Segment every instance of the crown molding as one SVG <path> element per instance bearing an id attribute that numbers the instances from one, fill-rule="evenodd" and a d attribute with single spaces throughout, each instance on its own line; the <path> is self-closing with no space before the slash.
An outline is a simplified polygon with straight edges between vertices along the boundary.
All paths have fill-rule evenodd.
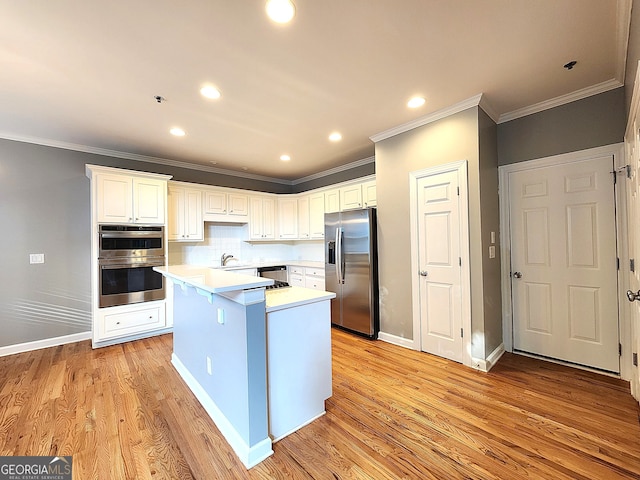
<path id="1" fill-rule="evenodd" d="M 636 68 L 636 72 L 632 94 L 630 108 L 628 116 L 626 129 L 625 132 L 625 140 L 632 143 L 635 133 L 633 128 L 640 127 L 640 123 L 638 117 L 640 114 L 640 61 L 638 61 Z"/>
<path id="2" fill-rule="evenodd" d="M 479 106 L 497 125 L 499 117 L 499 115 L 498 114 L 489 103 L 487 99 L 486 95 L 483 94 L 480 99 Z"/>
<path id="3" fill-rule="evenodd" d="M 321 172 L 297 179 L 292 182 L 293 185 L 296 185 L 314 180 L 338 173 L 375 162 L 375 156 L 371 156 L 366 158 L 343 165 L 327 170 Z"/>
<path id="4" fill-rule="evenodd" d="M 631 20 L 632 4 L 632 0 L 618 0 L 617 3 L 616 36 L 616 53 L 617 57 L 616 66 L 616 78 L 623 84 L 625 78 L 629 36 Z"/>
<path id="5" fill-rule="evenodd" d="M 375 143 L 390 138 L 397 135 L 428 124 L 468 109 L 475 106 L 479 106 L 482 98 L 483 94 L 479 94 L 450 106 L 434 112 L 414 120 L 379 133 L 369 137 Z"/>
<path id="6" fill-rule="evenodd" d="M 54 140 L 34 137 L 16 135 L 5 132 L 0 132 L 0 139 L 3 139 L 75 151 L 137 161 L 164 165 L 231 176 L 287 185 L 292 186 L 294 181 L 283 179 L 253 174 L 246 172 L 240 172 L 204 165 L 195 164 L 169 159 L 95 147 Z"/>
<path id="7" fill-rule="evenodd" d="M 617 79 L 610 79 L 610 80 L 557 97 L 529 106 L 509 112 L 500 115 L 497 124 L 503 123 L 546 110 L 563 105 L 595 95 L 609 91 L 623 86 L 623 83 Z"/>

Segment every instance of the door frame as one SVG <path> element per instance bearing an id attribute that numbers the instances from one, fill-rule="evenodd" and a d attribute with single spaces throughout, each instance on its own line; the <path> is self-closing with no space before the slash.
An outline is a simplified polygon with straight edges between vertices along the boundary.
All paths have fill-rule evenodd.
<path id="1" fill-rule="evenodd" d="M 509 220 L 509 202 L 510 194 L 509 177 L 510 173 L 589 160 L 603 156 L 613 156 L 615 169 L 618 173 L 615 191 L 616 231 L 617 253 L 620 265 L 617 273 L 618 279 L 618 292 L 617 296 L 619 336 L 623 354 L 620 358 L 620 378 L 629 380 L 632 366 L 630 310 L 625 294 L 628 287 L 629 260 L 627 242 L 626 186 L 624 142 L 610 145 L 516 163 L 498 167 L 499 179 L 500 230 L 503 342 L 506 351 L 513 352 L 513 321 L 511 281 L 511 228 Z"/>
<path id="2" fill-rule="evenodd" d="M 470 263 L 469 217 L 468 194 L 468 160 L 462 160 L 411 172 L 409 173 L 411 256 L 413 339 L 413 350 L 422 351 L 421 339 L 420 290 L 420 282 L 418 258 L 418 193 L 417 182 L 422 178 L 448 172 L 457 172 L 460 191 L 459 215 L 460 219 L 460 254 L 462 261 L 461 272 L 461 304 L 462 326 L 465 333 L 463 340 L 462 365 L 473 367 L 471 344 L 472 331 L 471 326 L 471 286 Z"/>

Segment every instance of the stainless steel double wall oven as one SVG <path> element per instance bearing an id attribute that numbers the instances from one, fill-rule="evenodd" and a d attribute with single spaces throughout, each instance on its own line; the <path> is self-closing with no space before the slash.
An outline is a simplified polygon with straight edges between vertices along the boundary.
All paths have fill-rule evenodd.
<path id="1" fill-rule="evenodd" d="M 103 224 L 98 227 L 99 256 L 98 260 L 99 272 L 99 307 L 105 307 L 130 304 L 154 300 L 160 300 L 165 298 L 164 276 L 152 270 L 154 266 L 161 266 L 165 264 L 165 234 L 163 226 L 124 225 L 109 225 Z"/>

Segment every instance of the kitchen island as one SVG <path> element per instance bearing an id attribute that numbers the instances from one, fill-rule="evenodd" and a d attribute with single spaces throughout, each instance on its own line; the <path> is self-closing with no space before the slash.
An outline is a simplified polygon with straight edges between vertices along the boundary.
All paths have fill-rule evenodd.
<path id="1" fill-rule="evenodd" d="M 273 453 L 272 443 L 300 428 L 324 413 L 324 401 L 331 396 L 330 300 L 336 294 L 298 287 L 265 291 L 265 287 L 272 284 L 274 280 L 203 267 L 182 265 L 154 268 L 174 284 L 174 349 L 171 362 L 203 406 L 246 467 L 252 467 Z"/>

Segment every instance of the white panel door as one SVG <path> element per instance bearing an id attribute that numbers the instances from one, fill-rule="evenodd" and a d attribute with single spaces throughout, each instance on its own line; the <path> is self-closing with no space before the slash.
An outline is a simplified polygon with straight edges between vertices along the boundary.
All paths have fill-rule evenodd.
<path id="1" fill-rule="evenodd" d="M 428 176 L 418 179 L 418 245 L 420 280 L 419 290 L 420 298 L 421 347 L 423 351 L 459 362 L 463 361 L 463 347 L 461 314 L 462 310 L 460 253 L 460 213 L 458 187 L 458 171 L 451 171 Z"/>
<path id="2" fill-rule="evenodd" d="M 613 158 L 609 156 L 590 160 L 511 173 L 509 177 L 510 205 L 514 349 L 612 372 L 619 372 L 617 286 L 617 263 L 614 189 L 612 176 Z"/>

